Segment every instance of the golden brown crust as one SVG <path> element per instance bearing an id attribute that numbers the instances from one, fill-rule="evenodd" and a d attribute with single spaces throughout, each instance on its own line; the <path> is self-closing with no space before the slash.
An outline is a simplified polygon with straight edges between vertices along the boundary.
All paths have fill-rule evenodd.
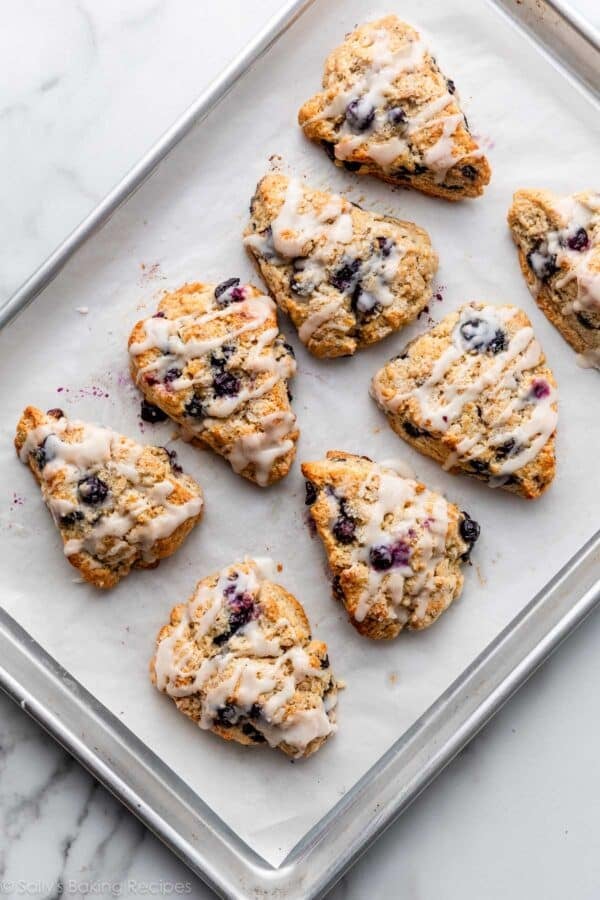
<path id="1" fill-rule="evenodd" d="M 188 603 L 173 607 L 169 621 L 157 635 L 157 652 L 150 665 L 151 680 L 158 688 L 171 696 L 179 709 L 202 728 L 209 729 L 224 739 L 246 745 L 269 744 L 294 757 L 307 756 L 316 751 L 335 730 L 335 710 L 337 683 L 330 670 L 326 643 L 312 640 L 306 613 L 297 599 L 282 587 L 269 580 L 255 561 L 248 559 L 200 581 Z M 202 679 L 198 675 L 200 670 L 207 674 Z"/>
<path id="2" fill-rule="evenodd" d="M 414 188 L 424 193 L 452 201 L 481 195 L 491 176 L 491 167 L 471 135 L 459 105 L 454 84 L 440 71 L 435 60 L 422 44 L 418 32 L 391 14 L 377 21 L 360 25 L 326 59 L 321 92 L 302 105 L 297 120 L 309 139 L 323 144 L 335 163 L 359 174 L 370 174 L 396 186 Z M 386 73 L 387 86 L 382 90 L 374 86 L 373 68 Z M 358 104 L 359 117 L 348 115 L 348 104 Z"/>
<path id="3" fill-rule="evenodd" d="M 182 473 L 171 455 L 163 448 L 140 445 L 108 429 L 68 420 L 56 410 L 49 415 L 30 405 L 25 409 L 17 426 L 15 445 L 18 454 L 31 470 L 42 490 L 42 494 L 62 537 L 67 558 L 85 580 L 100 588 L 113 587 L 134 568 L 150 568 L 175 552 L 202 517 L 202 490 L 191 477 Z M 79 450 L 83 443 L 87 441 L 87 449 Z"/>
<path id="4" fill-rule="evenodd" d="M 147 400 L 181 425 L 188 439 L 197 446 L 210 448 L 227 459 L 237 473 L 262 486 L 275 482 L 287 475 L 295 454 L 295 445 L 299 434 L 291 407 L 287 384 L 295 370 L 293 353 L 277 330 L 276 310 L 272 302 L 252 285 L 240 285 L 238 278 L 236 284 L 216 297 L 222 287 L 213 284 L 191 283 L 164 295 L 155 316 L 137 323 L 129 338 L 131 375 Z M 172 328 L 170 350 L 159 346 L 163 337 L 160 328 Z M 240 300 L 227 300 L 233 290 Z M 193 344 L 200 349 L 187 355 Z"/>
<path id="5" fill-rule="evenodd" d="M 450 314 L 431 330 L 412 341 L 400 356 L 392 360 L 375 375 L 372 389 L 373 395 L 395 432 L 418 451 L 432 458 L 453 474 L 467 474 L 530 499 L 538 498 L 549 486 L 555 475 L 556 382 L 531 329 L 531 323 L 523 311 L 511 306 L 497 307 L 480 303 L 471 303 Z M 461 345 L 460 329 L 471 322 L 491 323 L 489 334 L 491 347 L 466 350 Z M 442 357 L 455 347 L 456 357 L 444 367 Z M 446 422 L 441 415 L 449 403 Z"/>
<path id="6" fill-rule="evenodd" d="M 414 320 L 430 300 L 432 280 L 439 262 L 426 231 L 414 224 L 361 209 L 341 196 L 313 189 L 278 174 L 270 174 L 260 180 L 251 203 L 251 219 L 244 233 L 247 250 L 279 307 L 290 316 L 307 348 L 316 356 L 329 358 L 349 355 L 380 340 Z M 304 237 L 295 241 L 296 231 L 289 227 L 273 228 L 285 205 L 290 204 L 291 190 L 300 218 L 290 217 L 297 229 L 304 228 Z M 349 227 L 345 235 L 339 227 L 343 218 Z"/>
<path id="7" fill-rule="evenodd" d="M 343 602 L 353 625 L 360 633 L 373 639 L 395 638 L 402 629 L 420 630 L 431 625 L 462 591 L 461 563 L 467 560 L 480 528 L 468 515 L 418 482 L 403 478 L 384 465 L 378 466 L 369 459 L 340 451 L 329 451 L 324 460 L 302 463 L 302 471 L 307 480 L 307 494 L 311 517 L 323 542 L 333 577 L 333 596 Z M 468 521 L 467 540 L 461 534 Z"/>

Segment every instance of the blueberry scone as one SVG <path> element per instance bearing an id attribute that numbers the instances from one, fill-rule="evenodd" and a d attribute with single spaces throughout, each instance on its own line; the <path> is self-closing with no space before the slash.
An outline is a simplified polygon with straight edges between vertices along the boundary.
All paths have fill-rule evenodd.
<path id="1" fill-rule="evenodd" d="M 211 730 L 224 739 L 247 745 L 265 742 L 293 757 L 308 756 L 318 749 L 336 730 L 337 683 L 331 671 L 326 644 L 312 640 L 308 621 L 302 605 L 282 587 L 273 582 L 274 573 L 271 561 L 247 559 L 199 581 L 189 602 L 177 606 L 171 611 L 170 622 L 158 633 L 156 653 L 151 663 L 151 677 L 157 688 L 170 696 L 181 711 L 204 729 Z"/>
<path id="2" fill-rule="evenodd" d="M 538 306 L 573 348 L 581 354 L 580 361 L 583 365 L 600 367 L 600 193 L 588 191 L 568 196 L 558 196 L 546 190 L 520 190 L 515 193 L 508 215 L 508 221 L 518 250 L 521 269 Z"/>
<path id="3" fill-rule="evenodd" d="M 443 74 L 417 31 L 393 15 L 361 25 L 326 59 L 321 91 L 304 104 L 299 112 L 299 122 L 308 138 L 321 144 L 335 163 L 359 174 L 370 174 L 398 186 L 415 188 L 427 194 L 453 200 L 480 196 L 491 175 L 489 164 L 472 136 L 460 106 L 454 82 Z"/>
<path id="4" fill-rule="evenodd" d="M 333 595 L 344 603 L 352 623 L 360 633 L 375 639 L 393 638 L 404 628 L 419 630 L 430 626 L 461 593 L 463 582 L 461 564 L 469 559 L 472 548 L 479 535 L 479 525 L 464 512 L 421 483 L 402 476 L 385 464 L 378 465 L 367 458 L 331 450 L 325 460 L 303 463 L 302 470 L 306 478 L 306 503 L 324 545 L 333 577 Z"/>
<path id="5" fill-rule="evenodd" d="M 450 314 L 428 332 L 411 341 L 402 353 L 382 368 L 372 380 L 372 394 L 398 435 L 422 453 L 439 461 L 449 472 L 467 474 L 530 499 L 536 498 L 550 485 L 555 473 L 555 432 L 557 421 L 557 394 L 555 381 L 526 314 L 515 306 L 496 306 L 473 302 Z"/>
<path id="6" fill-rule="evenodd" d="M 415 319 L 430 300 L 432 279 L 437 267 L 437 255 L 433 252 L 428 233 L 414 224 L 363 210 L 340 196 L 312 189 L 282 175 L 267 175 L 259 183 L 251 203 L 251 220 L 245 231 L 245 245 L 280 308 L 289 314 L 304 344 L 318 357 L 338 357 L 352 354 L 358 349 L 376 342 Z"/>
<path id="7" fill-rule="evenodd" d="M 15 445 L 21 461 L 29 466 L 41 488 L 42 494 L 63 539 L 65 556 L 85 580 L 100 588 L 111 588 L 133 568 L 151 568 L 175 552 L 201 518 L 203 507 L 201 487 L 177 465 L 174 452 L 161 447 L 143 446 L 109 428 L 69 419 L 57 408 L 45 414 L 31 405 L 25 409 L 17 427 Z"/>
<path id="8" fill-rule="evenodd" d="M 296 418 L 291 408 L 288 381 L 295 373 L 296 365 L 292 349 L 279 332 L 275 304 L 252 285 L 242 285 L 237 277 L 217 285 L 192 283 L 164 296 L 155 315 L 136 324 L 128 341 L 132 376 L 148 403 L 180 424 L 185 437 L 198 445 L 209 447 L 226 458 L 234 471 L 263 487 L 287 475 L 294 456 L 297 437 Z"/>

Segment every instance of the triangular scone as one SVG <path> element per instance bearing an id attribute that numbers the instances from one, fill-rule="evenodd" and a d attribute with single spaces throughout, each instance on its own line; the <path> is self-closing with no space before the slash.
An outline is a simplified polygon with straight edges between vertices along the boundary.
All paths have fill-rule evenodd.
<path id="1" fill-rule="evenodd" d="M 479 525 L 465 513 L 417 481 L 403 477 L 385 464 L 378 465 L 367 458 L 330 450 L 325 460 L 302 463 L 302 471 L 306 478 L 306 503 L 324 545 L 332 572 L 334 597 L 343 601 L 352 623 L 360 633 L 375 639 L 393 638 L 404 628 L 420 630 L 432 624 L 461 593 L 463 582 L 460 564 L 468 559 L 473 545 L 479 535 Z"/>
<path id="2" fill-rule="evenodd" d="M 151 568 L 176 551 L 202 516 L 203 498 L 200 486 L 177 465 L 175 453 L 162 447 L 144 446 L 106 427 L 68 419 L 58 408 L 45 413 L 34 407 L 27 407 L 18 423 L 15 444 L 21 461 L 28 465 L 41 487 L 42 495 L 63 538 L 65 556 L 85 580 L 101 588 L 111 588 L 133 568 Z"/>
<path id="3" fill-rule="evenodd" d="M 295 416 L 291 408 L 287 381 L 294 375 L 296 367 L 293 351 L 279 332 L 275 304 L 252 285 L 242 285 L 237 277 L 217 285 L 192 283 L 164 296 L 155 315 L 136 324 L 129 338 L 129 348 L 132 376 L 149 403 L 182 425 L 187 438 L 201 446 L 208 446 L 226 458 L 235 472 L 263 487 L 287 475 L 294 456 L 298 433 Z"/>
<path id="4" fill-rule="evenodd" d="M 400 356 L 393 359 L 374 376 L 371 394 L 387 416 L 392 427 L 405 441 L 442 464 L 450 472 L 470 475 L 528 498 L 536 498 L 550 485 L 555 473 L 555 432 L 557 420 L 557 394 L 555 381 L 526 314 L 515 306 L 496 306 L 473 302 L 450 314 L 428 332 L 411 341 Z"/>
<path id="5" fill-rule="evenodd" d="M 581 354 L 580 361 L 583 365 L 600 367 L 600 193 L 588 191 L 568 196 L 558 196 L 546 190 L 520 190 L 515 193 L 508 215 L 508 221 L 518 250 L 521 269 L 539 307 L 572 347 Z"/>
<path id="6" fill-rule="evenodd" d="M 151 677 L 154 684 L 173 699 L 179 709 L 202 728 L 211 730 L 223 738 L 245 744 L 267 743 L 293 757 L 308 756 L 319 748 L 336 730 L 337 683 L 331 671 L 325 643 L 311 640 L 310 626 L 303 608 L 293 596 L 272 580 L 276 573 L 270 560 L 246 559 L 200 581 L 189 601 L 172 609 L 169 623 L 162 628 L 157 638 L 157 651 L 151 663 Z"/>
<path id="7" fill-rule="evenodd" d="M 363 210 L 341 196 L 311 189 L 282 175 L 267 175 L 258 185 L 251 203 L 251 220 L 245 232 L 244 242 L 280 308 L 290 315 L 303 342 L 317 357 L 337 357 L 353 354 L 356 350 L 380 340 L 415 319 L 430 300 L 432 279 L 437 267 L 437 256 L 433 250 L 427 232 L 413 224 Z"/>
<path id="8" fill-rule="evenodd" d="M 359 174 L 371 174 L 395 185 L 415 188 L 427 194 L 453 200 L 480 196 L 491 175 L 490 165 L 472 136 L 459 104 L 454 82 L 445 77 L 417 31 L 392 14 L 382 19 L 359 26 L 327 58 L 322 82 L 323 90 L 304 104 L 299 112 L 299 122 L 308 138 L 321 143 L 335 163 Z"/>

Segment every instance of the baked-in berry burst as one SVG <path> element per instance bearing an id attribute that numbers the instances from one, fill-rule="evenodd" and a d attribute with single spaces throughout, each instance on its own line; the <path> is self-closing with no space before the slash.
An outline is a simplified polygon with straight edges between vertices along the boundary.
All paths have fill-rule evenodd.
<path id="1" fill-rule="evenodd" d="M 373 105 L 363 98 L 356 98 L 347 105 L 345 114 L 347 123 L 353 132 L 364 132 L 372 123 L 375 116 L 375 109 Z"/>
<path id="2" fill-rule="evenodd" d="M 82 479 L 78 484 L 78 490 L 79 496 L 83 503 L 90 505 L 96 505 L 105 501 L 109 491 L 109 487 L 103 480 L 98 477 L 93 475 L 89 475 Z"/>
<path id="3" fill-rule="evenodd" d="M 459 528 L 461 536 L 468 546 L 468 550 L 463 554 L 462 559 L 466 561 L 469 560 L 474 546 L 480 535 L 480 527 L 478 523 L 470 517 L 467 512 L 462 511 L 462 516 Z"/>
<path id="4" fill-rule="evenodd" d="M 572 250 L 579 252 L 581 252 L 589 248 L 590 242 L 586 229 L 582 227 L 577 230 L 575 234 L 568 237 L 567 240 L 567 246 Z"/>
<path id="5" fill-rule="evenodd" d="M 317 488 L 313 483 L 306 479 L 305 484 L 305 505 L 309 506 L 316 502 L 318 494 Z"/>
<path id="6" fill-rule="evenodd" d="M 167 414 L 157 406 L 149 402 L 144 398 L 141 403 L 140 412 L 140 416 L 144 422 L 152 424 L 163 422 L 167 420 L 168 418 Z"/>
<path id="7" fill-rule="evenodd" d="M 240 278 L 231 278 L 217 285 L 214 291 L 214 296 L 220 306 L 225 306 L 229 304 L 243 301 L 246 296 L 246 292 L 244 286 L 240 286 Z"/>
<path id="8" fill-rule="evenodd" d="M 540 400 L 550 395 L 551 389 L 548 383 L 545 379 L 534 379 L 531 386 L 531 392 L 535 399 Z"/>
<path id="9" fill-rule="evenodd" d="M 410 558 L 411 550 L 410 546 L 405 540 L 399 540 L 387 545 L 379 545 L 371 548 L 369 552 L 369 561 L 372 567 L 378 571 L 384 571 L 393 567 L 406 567 Z"/>
<path id="10" fill-rule="evenodd" d="M 240 383 L 239 379 L 229 372 L 225 371 L 220 371 L 213 377 L 213 386 L 216 397 L 233 396 L 239 393 L 240 389 Z"/>

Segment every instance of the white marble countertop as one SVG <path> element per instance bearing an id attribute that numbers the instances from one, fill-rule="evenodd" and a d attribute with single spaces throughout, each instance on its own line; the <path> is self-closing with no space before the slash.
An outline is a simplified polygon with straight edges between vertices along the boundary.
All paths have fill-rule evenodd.
<path id="1" fill-rule="evenodd" d="M 0 164 L 4 173 L 0 187 L 0 296 L 6 297 L 90 210 L 281 4 L 281 0 L 231 0 L 226 4 L 157 0 L 106 0 L 101 4 L 86 0 L 6 0 L 0 42 L 5 75 L 0 86 Z M 600 618 L 596 614 L 572 638 L 336 887 L 330 897 L 417 900 L 503 900 L 562 899 L 582 900 L 600 897 L 600 790 L 596 775 L 600 744 L 596 691 L 600 683 Z M 0 896 L 58 897 L 61 883 L 67 896 L 170 894 L 169 882 L 193 897 L 211 897 L 211 892 L 3 694 L 0 698 Z M 577 8 L 600 26 L 598 0 L 576 0 Z"/>

